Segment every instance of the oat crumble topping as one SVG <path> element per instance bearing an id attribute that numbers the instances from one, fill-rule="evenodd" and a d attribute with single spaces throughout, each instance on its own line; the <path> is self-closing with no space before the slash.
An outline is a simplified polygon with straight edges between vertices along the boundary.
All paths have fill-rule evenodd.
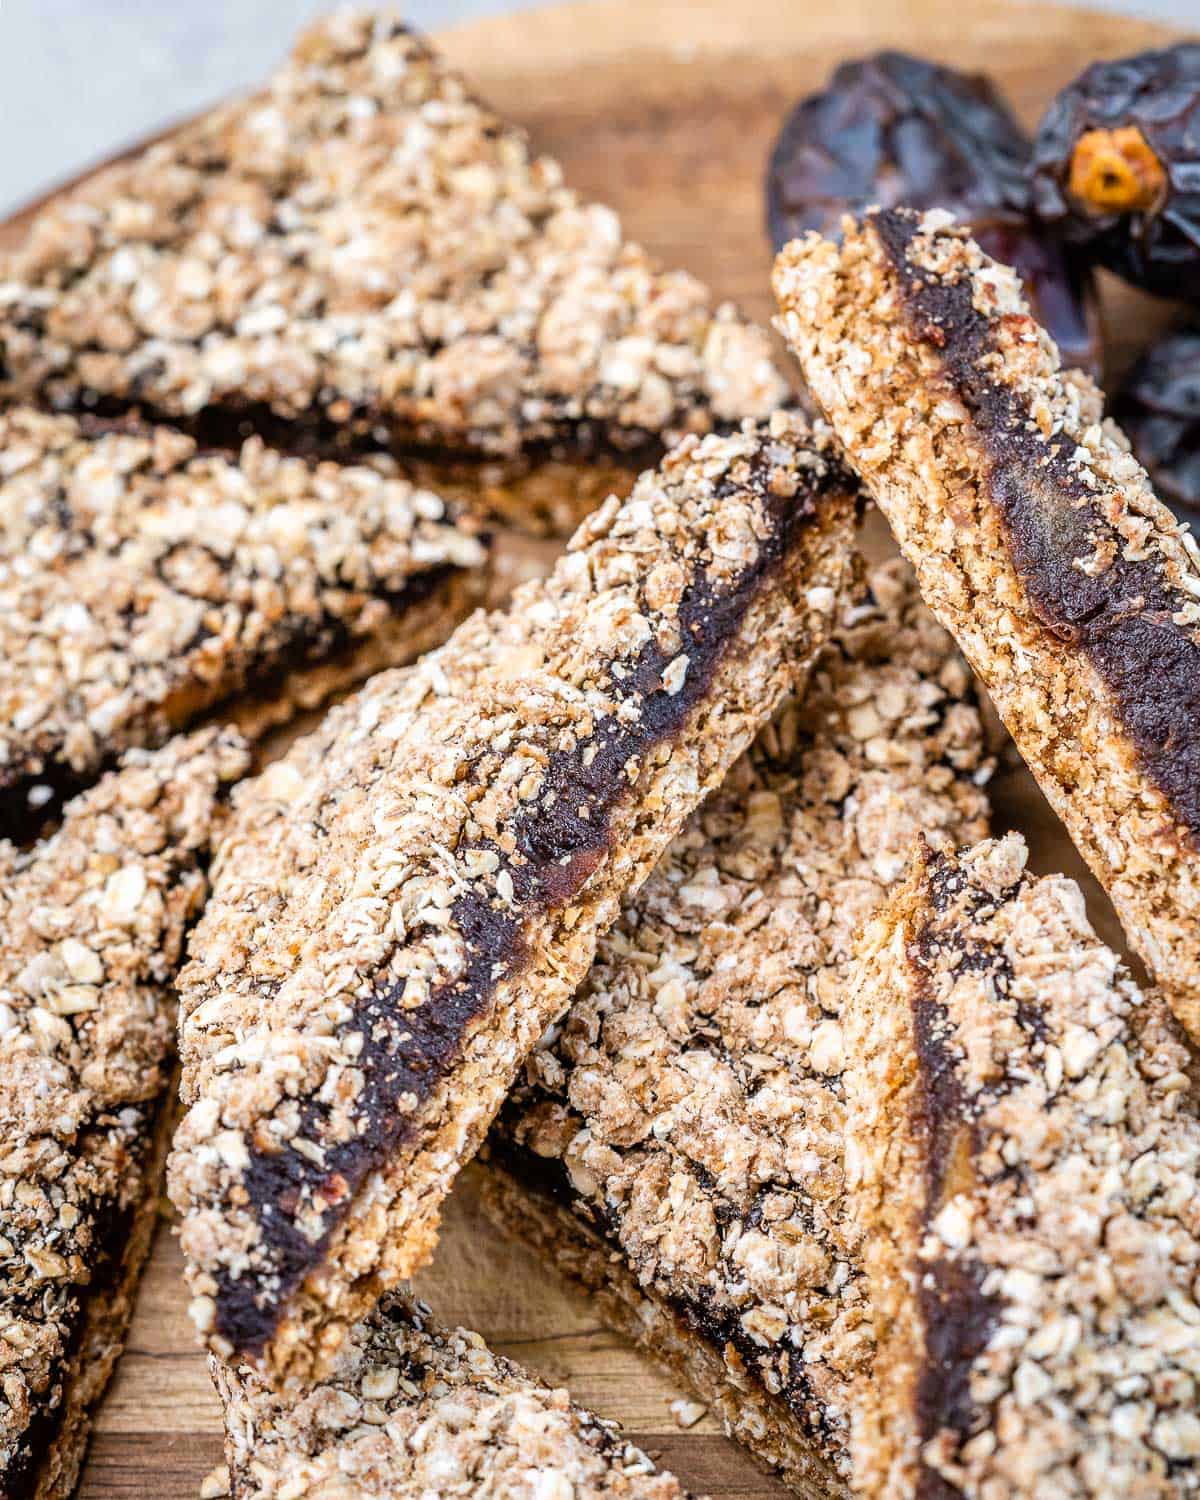
<path id="1" fill-rule="evenodd" d="M 482 1496 L 500 1500 L 687 1500 L 680 1483 L 620 1436 L 617 1428 L 572 1404 L 566 1390 L 548 1388 L 508 1360 L 491 1353 L 477 1333 L 438 1326 L 426 1305 L 396 1293 L 353 1329 L 334 1369 L 320 1385 L 291 1399 L 276 1397 L 248 1367 L 234 1371 L 213 1358 L 209 1360 L 225 1407 L 227 1452 L 233 1500 L 298 1500 L 305 1495 L 340 1500 L 424 1500 Z"/>
<path id="2" fill-rule="evenodd" d="M 38 1472 L 51 1493 L 69 1494 L 87 1437 L 87 1407 L 98 1400 L 119 1351 L 128 1312 L 107 1305 L 122 1292 L 138 1210 L 159 1191 L 154 1161 L 174 1045 L 173 979 L 187 923 L 199 906 L 206 885 L 202 867 L 227 783 L 245 772 L 249 760 L 239 737 L 209 729 L 154 752 L 131 750 L 118 769 L 69 806 L 58 832 L 26 853 L 0 842 L 0 921 L 6 934 L 0 969 L 0 1484 L 5 1494 L 31 1493 Z"/>
<path id="3" fill-rule="evenodd" d="M 133 159 L 111 167 L 42 211 L 26 243 L 0 271 L 0 345 L 10 393 L 63 408 L 134 403 L 181 421 L 228 413 L 329 429 L 369 441 L 508 456 L 562 439 L 569 447 L 630 449 L 669 430 L 695 431 L 768 414 L 787 396 L 764 330 L 748 324 L 688 274 L 659 270 L 623 233 L 613 210 L 577 200 L 552 159 L 534 154 L 524 133 L 494 116 L 392 10 L 339 12 L 310 29 L 262 92 L 214 110 Z"/>
<path id="4" fill-rule="evenodd" d="M 1177 1497 L 1200 1492 L 1200 1433 L 1195 1384 L 1200 1365 L 1200 1199 L 1200 1121 L 1189 1077 L 1191 1055 L 1160 997 L 1141 993 L 1117 957 L 1095 938 L 1078 885 L 1063 876 L 1032 879 L 1019 835 L 952 856 L 924 849 L 902 891 L 864 930 L 845 1014 L 850 1192 L 867 1234 L 867 1264 L 880 1344 L 874 1370 L 858 1391 L 854 1455 L 861 1493 L 891 1500 L 960 1493 L 975 1500 L 1025 1500 L 1029 1497 Z"/>

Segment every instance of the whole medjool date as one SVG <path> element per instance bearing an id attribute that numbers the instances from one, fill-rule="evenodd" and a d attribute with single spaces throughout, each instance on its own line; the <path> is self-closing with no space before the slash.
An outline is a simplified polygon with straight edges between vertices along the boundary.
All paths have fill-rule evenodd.
<path id="1" fill-rule="evenodd" d="M 1041 217 L 1102 264 L 1139 287 L 1162 296 L 1200 302 L 1200 43 L 1190 43 L 1091 66 L 1056 97 L 1036 132 L 1031 170 L 1035 208 Z"/>
<path id="2" fill-rule="evenodd" d="M 1090 276 L 1034 218 L 1027 172 L 1031 143 L 994 86 L 982 75 L 970 75 L 899 52 L 887 51 L 839 66 L 826 88 L 799 101 L 785 122 L 771 152 L 767 178 L 768 227 L 776 248 L 807 229 L 837 236 L 842 216 L 874 206 L 947 209 L 968 226 L 988 253 L 1019 270 L 1038 315 L 1058 343 L 1065 361 L 1099 373 L 1101 350 Z"/>
<path id="3" fill-rule="evenodd" d="M 1116 398 L 1113 414 L 1127 434 L 1136 453 L 1161 495 L 1183 519 L 1200 520 L 1200 328 L 1184 327 L 1166 336 L 1143 357 Z"/>

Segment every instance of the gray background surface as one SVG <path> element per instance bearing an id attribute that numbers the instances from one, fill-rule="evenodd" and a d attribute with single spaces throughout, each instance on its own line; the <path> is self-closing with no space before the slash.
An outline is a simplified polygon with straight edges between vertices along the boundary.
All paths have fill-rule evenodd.
<path id="1" fill-rule="evenodd" d="M 0 214 L 114 150 L 261 77 L 285 51 L 290 37 L 306 21 L 332 8 L 337 0 L 0 0 L 0 106 L 4 127 L 4 149 L 0 161 Z M 415 24 L 429 28 L 521 6 L 519 0 L 410 0 L 404 8 Z M 1093 5 L 1200 26 L 1200 0 L 1092 0 Z"/>

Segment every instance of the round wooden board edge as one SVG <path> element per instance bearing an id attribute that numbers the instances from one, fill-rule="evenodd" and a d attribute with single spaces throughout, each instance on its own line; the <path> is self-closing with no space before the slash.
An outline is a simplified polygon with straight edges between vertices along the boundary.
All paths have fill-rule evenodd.
<path id="1" fill-rule="evenodd" d="M 453 65 L 473 79 L 502 75 L 543 75 L 551 68 L 577 66 L 585 52 L 593 63 L 644 63 L 643 53 L 660 54 L 675 63 L 744 59 L 775 70 L 797 54 L 795 9 L 779 0 L 669 0 L 569 0 L 565 4 L 523 6 L 513 11 L 437 29 L 430 35 Z M 1035 0 L 972 0 L 971 36 L 982 30 L 1002 40 L 1013 31 L 1013 12 L 1020 12 L 1022 25 L 1034 19 L 1051 48 L 1058 37 L 1086 27 L 1097 59 L 1169 44 L 1188 34 L 1179 28 L 1148 19 Z M 874 0 L 849 0 L 821 13 L 822 50 L 836 48 L 843 40 L 857 50 L 869 31 L 879 46 L 911 46 L 914 33 L 936 35 L 950 53 L 963 29 L 962 0 L 895 0 L 885 9 Z M 191 114 L 115 150 L 59 181 L 0 220 L 0 251 L 13 248 L 40 210 L 107 168 L 133 156 L 200 116 Z"/>
<path id="2" fill-rule="evenodd" d="M 594 64 L 643 60 L 639 54 L 663 54 L 679 62 L 740 57 L 773 64 L 803 51 L 796 31 L 805 23 L 799 7 L 774 0 L 571 0 L 561 5 L 537 5 L 446 27 L 434 33 L 439 46 L 455 65 L 477 77 L 493 73 L 543 74 L 548 67 L 577 67 L 585 54 Z M 1037 30 L 1046 50 L 1087 28 L 1089 46 L 1097 59 L 1170 44 L 1186 34 L 1181 28 L 1146 18 L 1039 0 L 968 0 L 969 13 L 965 18 L 962 0 L 844 0 L 836 6 L 822 6 L 814 19 L 822 51 L 844 42 L 861 51 L 864 35 L 872 35 L 875 46 L 911 47 L 924 53 L 952 50 L 966 31 L 976 46 L 982 36 L 1002 43 L 1015 31 Z"/>

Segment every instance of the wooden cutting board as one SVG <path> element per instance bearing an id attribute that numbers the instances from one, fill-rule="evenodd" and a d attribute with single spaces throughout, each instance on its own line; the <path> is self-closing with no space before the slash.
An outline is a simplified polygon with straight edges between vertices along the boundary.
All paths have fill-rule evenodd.
<path id="1" fill-rule="evenodd" d="M 794 97 L 818 85 L 842 58 L 894 45 L 963 66 L 987 69 L 1031 122 L 1055 91 L 1089 61 L 1163 43 L 1168 33 L 1153 25 L 1070 9 L 993 0 L 834 0 L 603 0 L 511 15 L 448 32 L 441 39 L 450 57 L 497 108 L 528 127 L 539 146 L 559 156 L 573 186 L 620 209 L 627 229 L 668 263 L 690 269 L 761 318 L 769 316 L 768 249 L 762 227 L 762 169 L 771 136 Z M 585 1298 L 563 1286 L 528 1254 L 498 1238 L 478 1212 L 469 1172 L 452 1200 L 438 1257 L 418 1285 L 443 1318 L 475 1327 L 497 1348 L 572 1391 L 581 1402 L 623 1422 L 635 1440 L 669 1465 L 697 1492 L 753 1500 L 785 1494 L 706 1418 L 685 1432 L 674 1423 L 669 1405 L 682 1391 L 601 1325 Z M 184 1500 L 221 1457 L 218 1408 L 186 1320 L 177 1244 L 166 1222 L 159 1232 L 123 1361 L 99 1416 L 81 1491 L 83 1500 Z M 1081 873 L 1079 861 L 1025 771 L 1009 770 L 999 778 L 998 820 L 1030 833 L 1037 866 Z M 1115 367 L 1164 319 L 1164 309 L 1108 284 L 1105 289 Z M 25 212 L 0 228 L 0 245 L 19 240 L 29 219 Z M 1098 924 L 1115 941 L 1113 916 L 1090 883 Z M 510 557 L 532 565 L 533 550 L 514 545 Z"/>

